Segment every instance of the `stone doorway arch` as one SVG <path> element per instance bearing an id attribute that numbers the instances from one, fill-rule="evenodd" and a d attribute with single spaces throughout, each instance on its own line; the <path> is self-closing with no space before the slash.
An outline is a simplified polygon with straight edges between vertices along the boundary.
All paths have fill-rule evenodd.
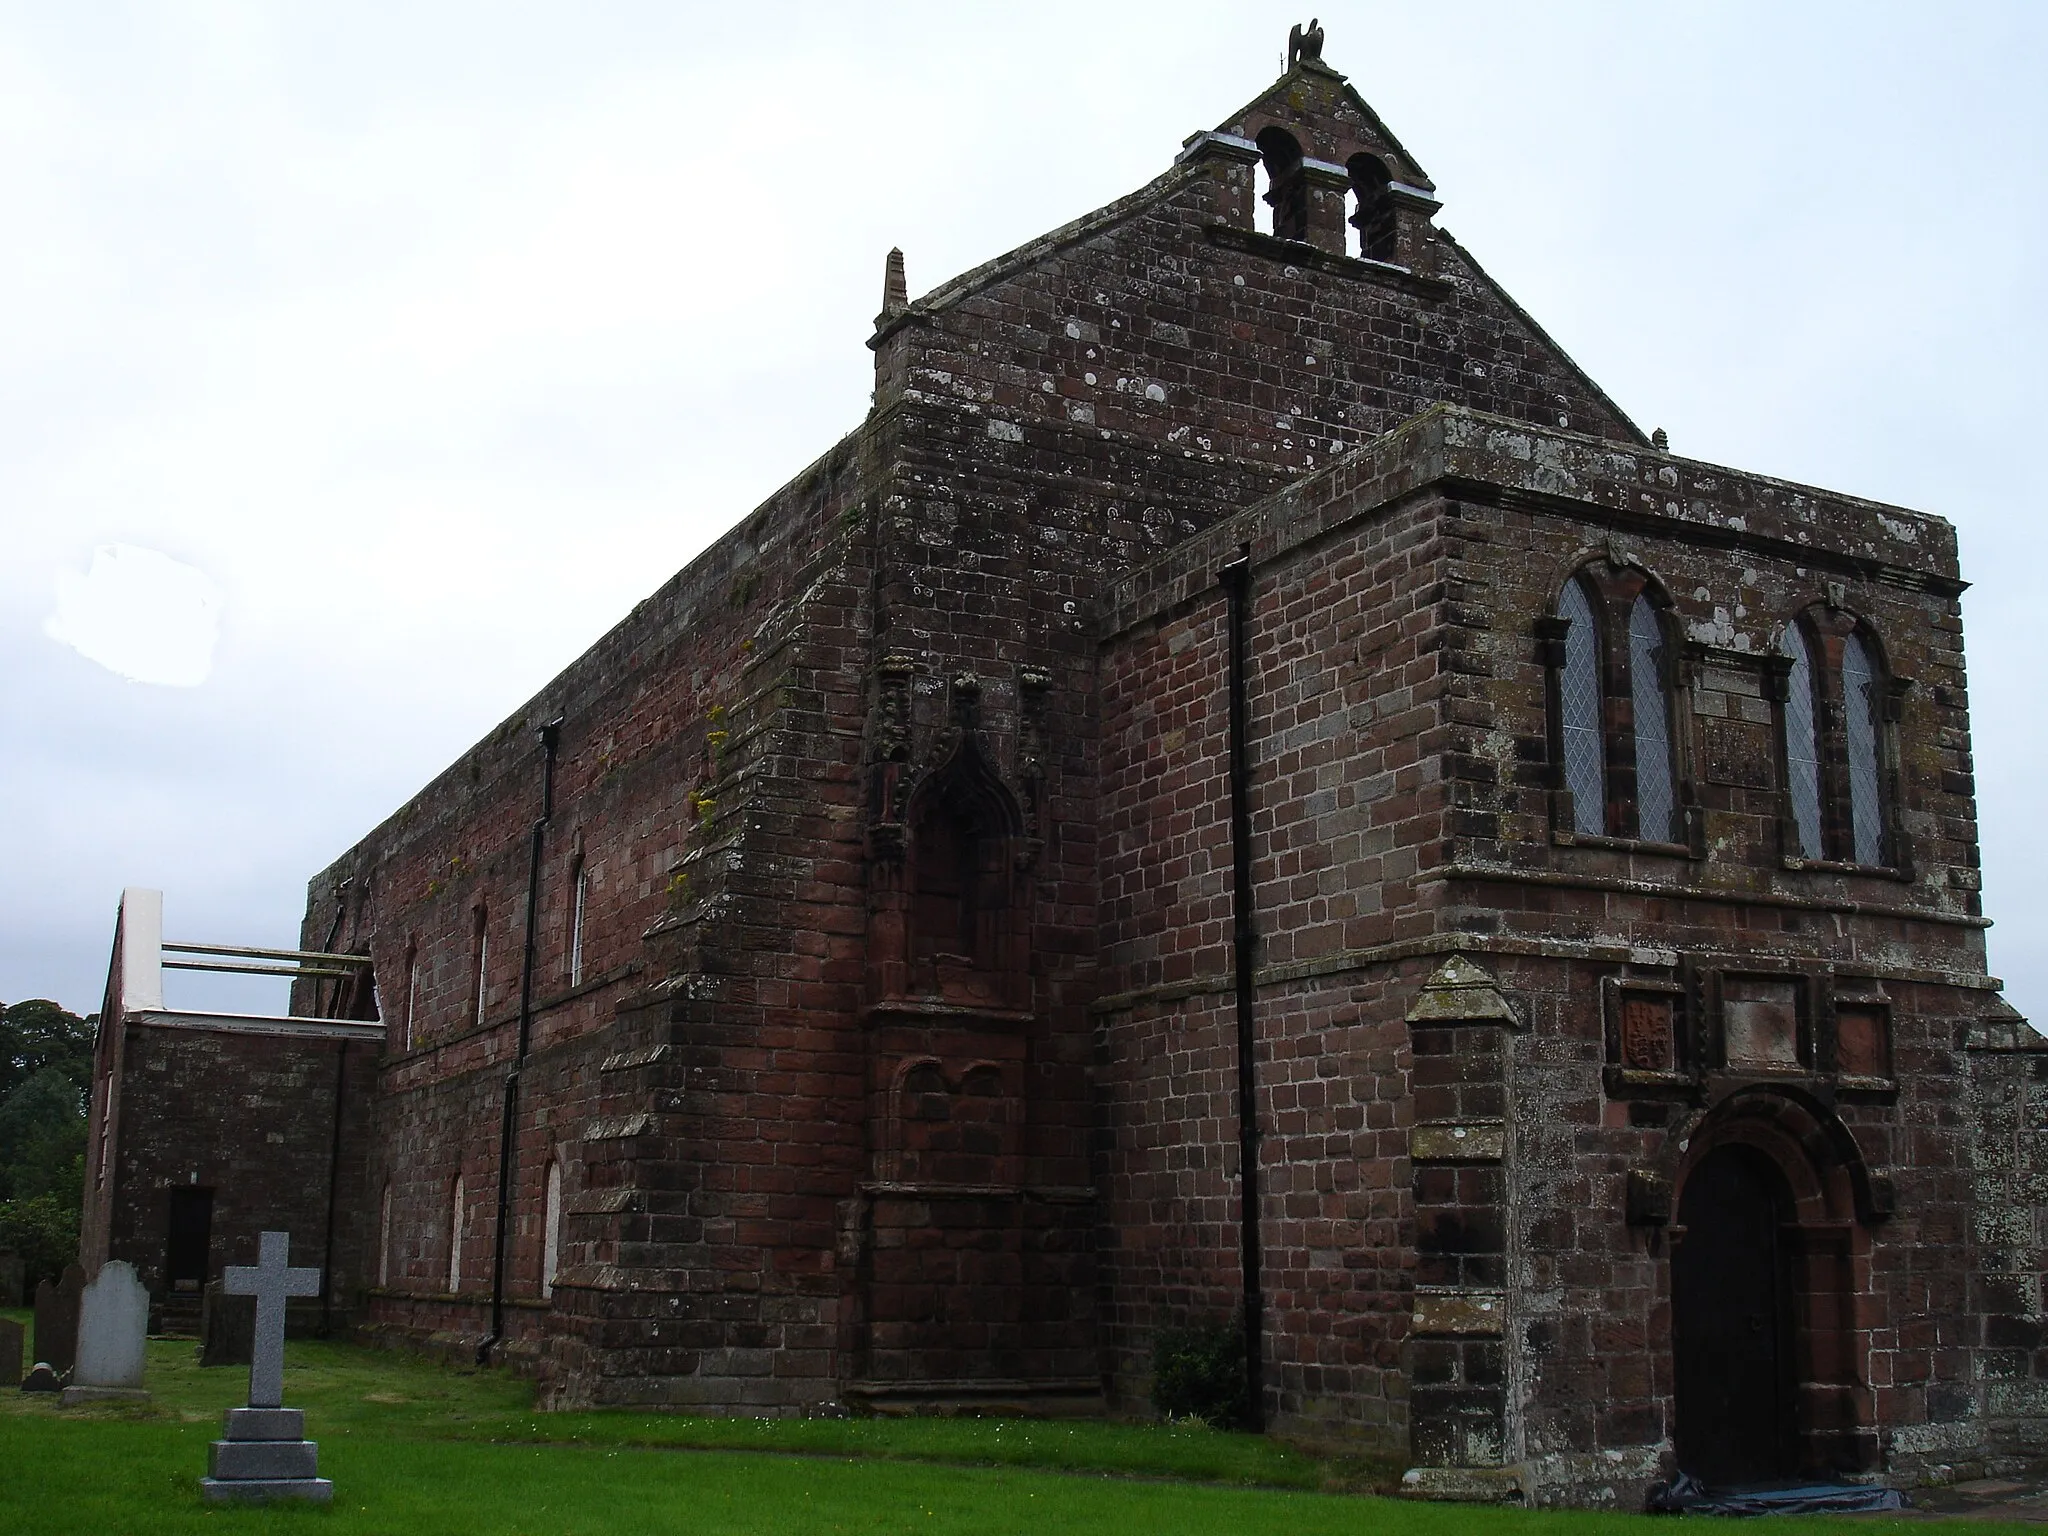
<path id="1" fill-rule="evenodd" d="M 1853 1137 L 1829 1106 L 1796 1084 L 1750 1084 L 1728 1093 L 1674 1140 L 1683 1146 L 1670 1248 L 1673 1435 L 1681 1468 L 1711 1483 L 1751 1483 L 1785 1476 L 1867 1472 L 1879 1464 L 1867 1344 L 1869 1227 L 1889 1210 L 1889 1185 L 1871 1175 Z"/>

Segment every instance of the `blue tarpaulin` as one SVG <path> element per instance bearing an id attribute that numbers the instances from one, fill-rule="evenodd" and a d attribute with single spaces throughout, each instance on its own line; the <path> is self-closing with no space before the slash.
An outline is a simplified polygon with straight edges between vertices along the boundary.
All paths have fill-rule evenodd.
<path id="1" fill-rule="evenodd" d="M 1682 1472 L 1669 1483 L 1654 1486 L 1646 1501 L 1649 1512 L 1749 1516 L 1776 1514 L 1835 1514 L 1897 1511 L 1908 1507 L 1904 1495 L 1896 1489 L 1868 1485 L 1802 1482 L 1742 1488 L 1713 1488 Z"/>

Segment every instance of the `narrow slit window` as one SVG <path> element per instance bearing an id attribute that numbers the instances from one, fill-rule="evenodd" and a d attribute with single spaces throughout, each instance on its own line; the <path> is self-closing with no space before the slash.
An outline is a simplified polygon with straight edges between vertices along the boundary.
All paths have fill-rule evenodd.
<path id="1" fill-rule="evenodd" d="M 1821 802 L 1821 764 L 1814 691 L 1814 674 L 1809 647 L 1798 623 L 1787 627 L 1782 648 L 1792 662 L 1787 681 L 1785 721 L 1788 786 L 1800 857 L 1824 857 Z"/>
<path id="2" fill-rule="evenodd" d="M 383 1187 L 380 1210 L 377 1282 L 379 1288 L 388 1288 L 390 1280 L 392 1223 L 392 1192 L 388 1180 Z"/>
<path id="3" fill-rule="evenodd" d="M 475 1021 L 479 1028 L 486 1022 L 488 962 L 488 943 L 487 914 L 483 908 L 476 910 L 474 939 L 475 961 L 474 991 Z"/>
<path id="4" fill-rule="evenodd" d="M 1851 633 L 1843 644 L 1842 676 L 1853 838 L 1853 856 L 1856 862 L 1876 866 L 1885 862 L 1879 753 L 1880 709 L 1877 674 L 1862 637 Z"/>
<path id="5" fill-rule="evenodd" d="M 1674 839 L 1675 795 L 1670 736 L 1665 637 L 1659 617 L 1646 595 L 1638 595 L 1630 612 L 1630 663 L 1634 724 L 1638 837 L 1668 843 Z"/>
<path id="6" fill-rule="evenodd" d="M 1559 681 L 1565 785 L 1573 797 L 1574 829 L 1581 834 L 1598 835 L 1606 831 L 1606 783 L 1599 656 L 1599 636 L 1591 608 L 1581 584 L 1575 580 L 1566 583 L 1558 601 L 1558 616 L 1567 621 L 1563 666 Z"/>
<path id="7" fill-rule="evenodd" d="M 545 1187 L 542 1268 L 540 1294 L 543 1298 L 551 1298 L 559 1268 L 561 1224 L 562 1217 L 561 1168 L 559 1159 L 553 1159 L 548 1165 Z"/>
<path id="8" fill-rule="evenodd" d="M 587 868 L 579 862 L 574 876 L 569 941 L 569 985 L 573 987 L 582 984 L 584 969 L 584 930 L 588 885 Z"/>
<path id="9" fill-rule="evenodd" d="M 450 1250 L 448 1274 L 448 1291 L 452 1293 L 460 1291 L 462 1276 L 462 1250 L 464 1230 L 465 1183 L 459 1174 L 453 1184 L 450 1229 Z"/>
<path id="10" fill-rule="evenodd" d="M 409 1051 L 414 1045 L 419 1002 L 421 965 L 416 944 L 407 951 L 407 983 L 403 1027 L 403 1045 Z"/>

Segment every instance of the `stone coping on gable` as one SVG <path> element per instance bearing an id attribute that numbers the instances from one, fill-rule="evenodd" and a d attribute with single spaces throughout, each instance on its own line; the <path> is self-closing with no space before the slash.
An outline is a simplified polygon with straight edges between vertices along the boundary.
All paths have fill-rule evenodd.
<path id="1" fill-rule="evenodd" d="M 271 1016 L 185 1010 L 151 1009 L 128 1012 L 124 1017 L 127 1024 L 149 1027 L 292 1038 L 334 1040 L 349 1042 L 380 1043 L 385 1039 L 385 1026 L 379 1022 L 362 1022 L 286 1015 Z"/>
<path id="2" fill-rule="evenodd" d="M 1532 504 L 1619 533 L 1678 539 L 1789 560 L 1841 575 L 1953 596 L 1961 593 L 1954 527 L 1939 516 L 1446 404 L 1437 406 L 1119 578 L 1105 595 L 1098 635 L 1104 644 L 1215 585 L 1215 573 L 1248 543 L 1254 567 L 1279 559 L 1360 519 L 1387 514 L 1413 497 L 1434 490 L 1452 498 Z"/>

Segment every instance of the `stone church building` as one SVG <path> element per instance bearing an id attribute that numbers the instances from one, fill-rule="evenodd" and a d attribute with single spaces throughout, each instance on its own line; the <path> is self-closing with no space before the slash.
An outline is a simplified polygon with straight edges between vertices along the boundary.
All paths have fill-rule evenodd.
<path id="1" fill-rule="evenodd" d="M 549 1401 L 759 1414 L 960 1409 L 1143 1413 L 1159 1329 L 1245 1318 L 1264 1425 L 1403 1459 L 1415 1492 L 1627 1503 L 1676 1466 L 1735 1483 L 1812 1470 L 1908 1483 L 2048 1450 L 2041 1199 L 2048 1172 L 2048 1051 L 1987 976 L 1954 530 L 1938 517 L 1679 457 L 1633 423 L 1439 224 L 1436 186 L 1308 34 L 1284 78 L 1180 150 L 1152 183 L 912 300 L 890 256 L 867 417 L 310 885 L 296 994 L 269 1032 L 110 1001 L 89 1178 L 87 1258 L 129 1257 L 162 1289 L 173 1202 L 216 1187 L 218 1216 L 183 1262 L 217 1274 L 267 1221 L 329 1231 L 330 1305 L 370 1334 L 481 1351 L 536 1373 Z M 254 1093 L 282 1107 L 272 1120 L 187 1112 Z"/>

